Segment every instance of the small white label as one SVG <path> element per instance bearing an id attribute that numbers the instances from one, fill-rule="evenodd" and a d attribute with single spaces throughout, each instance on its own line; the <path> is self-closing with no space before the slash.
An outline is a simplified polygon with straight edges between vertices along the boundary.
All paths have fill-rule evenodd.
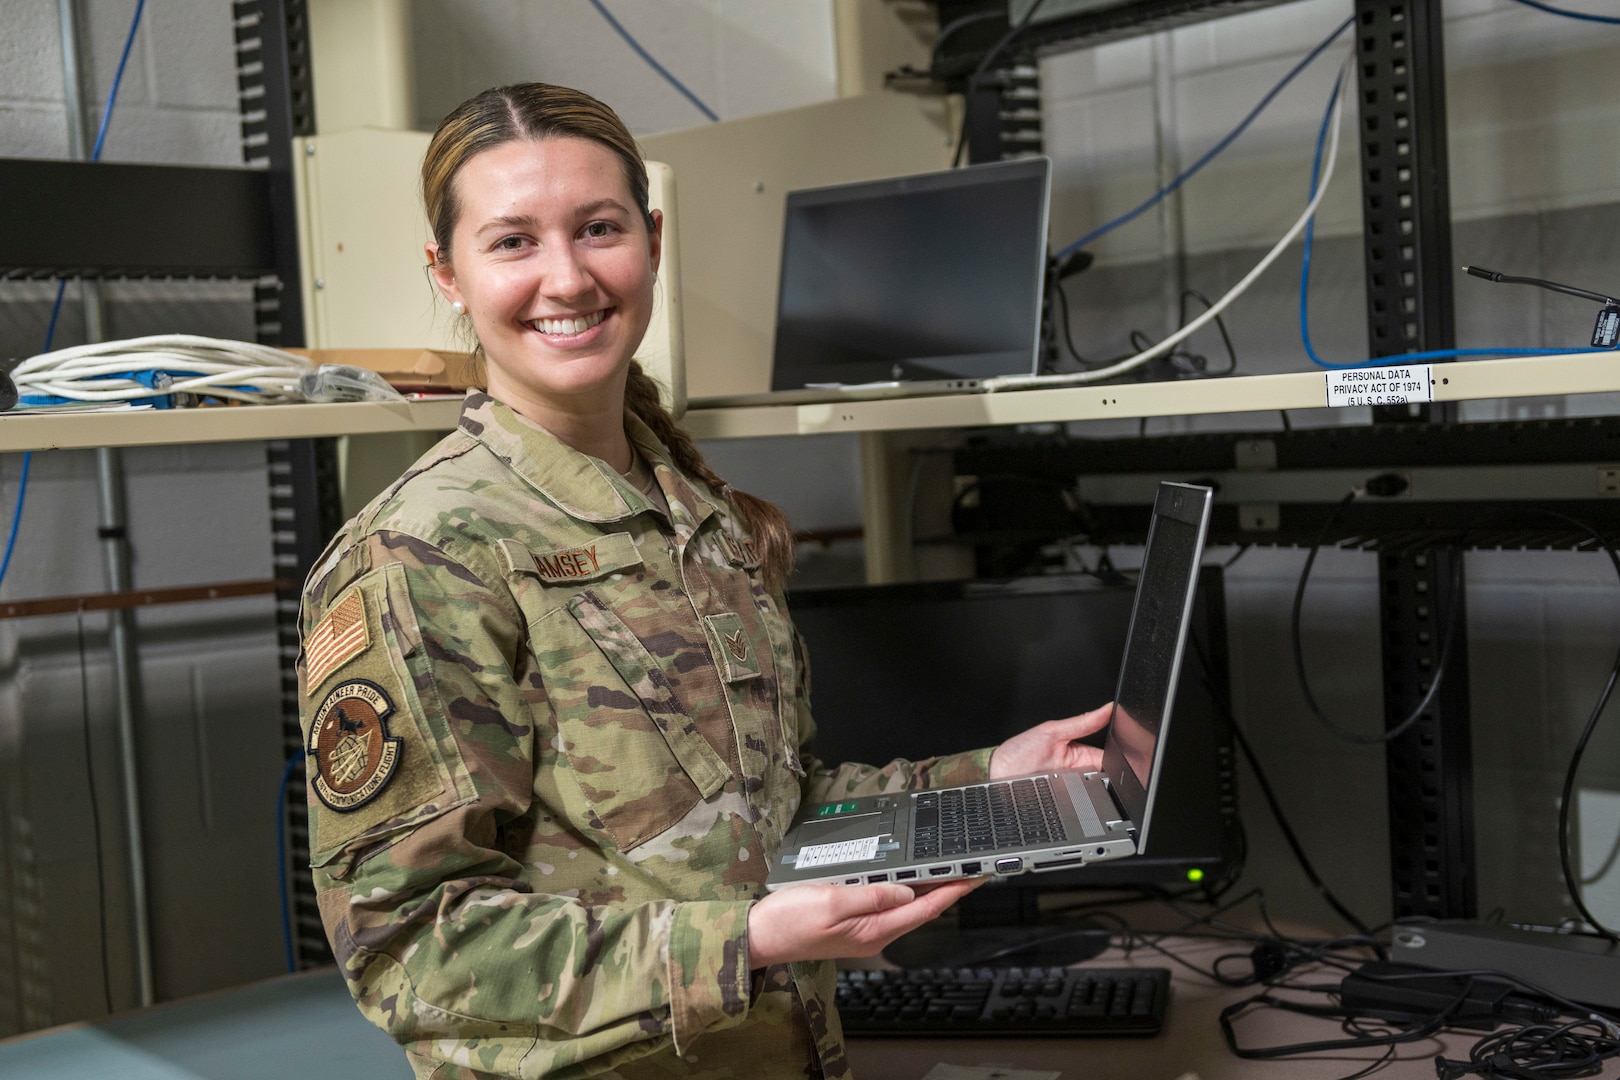
<path id="1" fill-rule="evenodd" d="M 849 840 L 826 844 L 806 846 L 800 850 L 795 865 L 798 870 L 851 862 L 870 861 L 875 859 L 880 838 L 875 836 L 857 840 Z"/>
<path id="2" fill-rule="evenodd" d="M 1326 373 L 1326 402 L 1329 407 L 1345 407 L 1367 405 L 1396 405 L 1433 401 L 1431 365 L 1398 366 L 1333 370 Z"/>

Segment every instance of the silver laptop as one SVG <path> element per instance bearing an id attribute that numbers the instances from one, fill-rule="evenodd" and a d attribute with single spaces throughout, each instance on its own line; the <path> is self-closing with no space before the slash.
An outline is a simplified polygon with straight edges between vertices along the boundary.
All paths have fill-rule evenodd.
<path id="1" fill-rule="evenodd" d="M 787 196 L 770 392 L 693 399 L 691 407 L 772 405 L 981 391 L 984 378 L 1038 373 L 1051 165 L 1047 158 L 1035 157 L 933 173 L 790 192 Z"/>
<path id="2" fill-rule="evenodd" d="M 802 807 L 767 878 L 768 889 L 807 883 L 858 884 L 941 881 L 992 874 L 1006 875 L 1067 869 L 1146 851 L 1212 500 L 1210 488 L 1163 482 L 1156 495 L 1100 771 L 1059 771 L 949 788 L 854 798 Z"/>

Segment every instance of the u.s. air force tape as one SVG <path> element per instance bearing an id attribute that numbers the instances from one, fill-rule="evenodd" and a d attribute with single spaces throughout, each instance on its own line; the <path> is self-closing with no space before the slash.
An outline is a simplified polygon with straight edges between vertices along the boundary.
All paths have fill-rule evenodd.
<path id="1" fill-rule="evenodd" d="M 306 748 L 313 774 L 311 782 L 322 803 L 336 812 L 352 812 L 378 796 L 397 772 L 400 759 L 400 739 L 389 735 L 387 718 L 395 708 L 384 690 L 370 681 L 356 679 L 339 684 L 324 699 L 311 723 Z"/>

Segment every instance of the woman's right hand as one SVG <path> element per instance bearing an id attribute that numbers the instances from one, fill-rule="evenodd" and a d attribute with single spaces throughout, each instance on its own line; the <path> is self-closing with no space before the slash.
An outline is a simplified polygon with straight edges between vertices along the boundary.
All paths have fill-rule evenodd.
<path id="1" fill-rule="evenodd" d="M 987 879 L 979 878 L 917 888 L 896 884 L 859 886 L 797 885 L 771 893 L 751 907 L 748 922 L 749 964 L 756 969 L 784 962 L 873 956 L 897 938 L 933 919 Z"/>

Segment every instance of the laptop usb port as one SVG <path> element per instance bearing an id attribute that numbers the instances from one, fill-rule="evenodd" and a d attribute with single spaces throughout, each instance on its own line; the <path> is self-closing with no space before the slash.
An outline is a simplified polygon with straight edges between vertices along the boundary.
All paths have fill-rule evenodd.
<path id="1" fill-rule="evenodd" d="M 895 875 L 895 881 L 903 881 L 915 879 L 918 875 L 916 870 L 899 871 Z"/>
<path id="2" fill-rule="evenodd" d="M 881 883 L 889 881 L 889 875 L 886 873 L 876 873 L 868 875 L 867 880 L 869 884 L 874 883 Z"/>
<path id="3" fill-rule="evenodd" d="M 939 866 L 930 868 L 928 872 L 930 876 L 943 876 L 948 874 L 952 871 L 950 866 Z"/>

